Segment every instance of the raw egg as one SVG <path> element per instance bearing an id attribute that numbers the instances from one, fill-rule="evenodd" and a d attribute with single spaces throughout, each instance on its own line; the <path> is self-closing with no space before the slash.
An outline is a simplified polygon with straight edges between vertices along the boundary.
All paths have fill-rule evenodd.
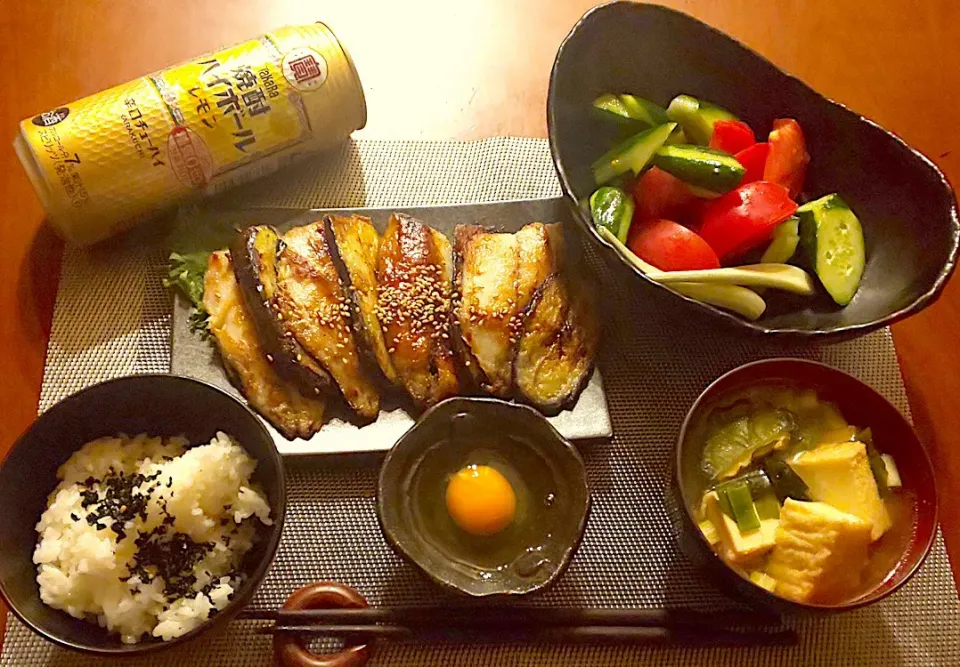
<path id="1" fill-rule="evenodd" d="M 512 523 L 516 513 L 517 501 L 515 491 L 504 475 L 494 468 L 486 465 L 469 465 L 458 471 L 450 480 L 446 489 L 446 505 L 448 513 L 459 528 L 472 535 L 479 536 L 491 536 L 501 532 Z"/>

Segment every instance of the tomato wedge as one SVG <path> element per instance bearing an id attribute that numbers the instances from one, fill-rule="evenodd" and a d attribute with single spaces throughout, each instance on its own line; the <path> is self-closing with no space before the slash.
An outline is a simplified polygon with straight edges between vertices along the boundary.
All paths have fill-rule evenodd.
<path id="1" fill-rule="evenodd" d="M 702 210 L 702 223 L 699 230 L 701 236 L 713 249 L 721 260 L 730 260 L 768 240 L 774 228 L 796 211 L 797 205 L 790 199 L 786 190 L 777 184 L 766 181 L 758 181 L 741 186 L 718 198 L 705 203 Z"/>
<path id="2" fill-rule="evenodd" d="M 770 150 L 770 144 L 766 142 L 761 142 L 742 150 L 735 154 L 735 157 L 746 170 L 746 173 L 741 181 L 741 185 L 752 182 L 763 180 L 764 170 Z"/>
<path id="3" fill-rule="evenodd" d="M 770 151 L 764 170 L 763 179 L 781 185 L 787 189 L 791 197 L 796 198 L 802 190 L 805 176 L 810 157 L 806 150 L 804 136 L 798 121 L 791 119 L 776 119 L 769 137 Z"/>
<path id="4" fill-rule="evenodd" d="M 709 144 L 710 148 L 722 150 L 731 154 L 735 154 L 755 144 L 756 139 L 752 129 L 745 123 L 741 121 L 720 120 L 715 122 Z"/>
<path id="5" fill-rule="evenodd" d="M 720 264 L 717 255 L 706 241 L 694 232 L 676 222 L 665 219 L 658 219 L 635 224 L 631 227 L 627 245 L 633 253 L 662 271 L 690 270 L 719 268 Z"/>
<path id="6" fill-rule="evenodd" d="M 634 221 L 644 221 L 664 218 L 673 220 L 684 219 L 689 213 L 690 206 L 695 203 L 697 198 L 693 195 L 682 181 L 671 174 L 656 167 L 652 167 L 639 178 L 633 190 L 636 205 Z"/>

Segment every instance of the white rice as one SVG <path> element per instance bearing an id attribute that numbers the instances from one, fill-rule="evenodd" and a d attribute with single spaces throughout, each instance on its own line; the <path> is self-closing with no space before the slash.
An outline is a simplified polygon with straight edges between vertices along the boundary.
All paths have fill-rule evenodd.
<path id="1" fill-rule="evenodd" d="M 79 618 L 94 619 L 103 627 L 120 634 L 125 643 L 137 643 L 144 634 L 168 640 L 191 631 L 227 605 L 243 576 L 238 573 L 243 556 L 256 540 L 256 522 L 271 525 L 269 504 L 250 480 L 257 463 L 228 436 L 220 432 L 209 444 L 191 448 L 183 437 L 163 439 L 146 435 L 107 437 L 86 444 L 57 471 L 61 484 L 49 496 L 48 506 L 37 525 L 39 540 L 33 559 L 38 566 L 38 580 L 42 602 Z"/>

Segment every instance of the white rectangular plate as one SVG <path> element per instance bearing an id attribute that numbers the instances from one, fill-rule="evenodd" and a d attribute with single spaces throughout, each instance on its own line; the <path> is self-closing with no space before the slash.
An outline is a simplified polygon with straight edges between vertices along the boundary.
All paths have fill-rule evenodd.
<path id="1" fill-rule="evenodd" d="M 403 211 L 450 236 L 457 224 L 482 224 L 504 231 L 516 231 L 529 222 L 562 222 L 569 237 L 574 235 L 566 201 L 558 199 L 527 200 L 490 204 L 404 208 L 315 210 L 307 211 L 288 209 L 250 209 L 217 213 L 205 211 L 203 224 L 210 224 L 211 215 L 215 216 L 214 224 L 235 228 L 256 224 L 273 224 L 281 231 L 316 220 L 328 213 L 358 213 L 369 217 L 382 233 L 392 212 Z M 390 449 L 416 420 L 402 408 L 386 404 L 376 421 L 361 426 L 352 423 L 342 411 L 339 415 L 332 401 L 327 422 L 319 432 L 309 439 L 288 440 L 264 420 L 280 452 L 285 455 L 304 455 L 384 451 Z M 190 331 L 188 319 L 192 309 L 189 303 L 178 295 L 173 309 L 171 366 L 173 373 L 193 377 L 213 384 L 239 397 L 239 393 L 227 379 L 213 343 Z M 607 438 L 613 433 L 600 373 L 595 370 L 587 386 L 572 409 L 549 418 L 552 425 L 567 439 Z M 567 249 L 576 261 L 579 245 L 572 237 Z"/>

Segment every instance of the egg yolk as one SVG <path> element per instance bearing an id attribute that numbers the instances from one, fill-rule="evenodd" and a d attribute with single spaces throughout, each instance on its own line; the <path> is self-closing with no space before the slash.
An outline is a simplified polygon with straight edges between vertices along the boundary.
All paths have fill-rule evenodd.
<path id="1" fill-rule="evenodd" d="M 490 536 L 501 532 L 513 521 L 516 510 L 516 495 L 508 480 L 498 471 L 491 467 L 480 465 L 470 465 L 458 471 L 449 482 L 446 489 L 446 507 L 453 521 L 465 532 L 478 536 Z"/>

